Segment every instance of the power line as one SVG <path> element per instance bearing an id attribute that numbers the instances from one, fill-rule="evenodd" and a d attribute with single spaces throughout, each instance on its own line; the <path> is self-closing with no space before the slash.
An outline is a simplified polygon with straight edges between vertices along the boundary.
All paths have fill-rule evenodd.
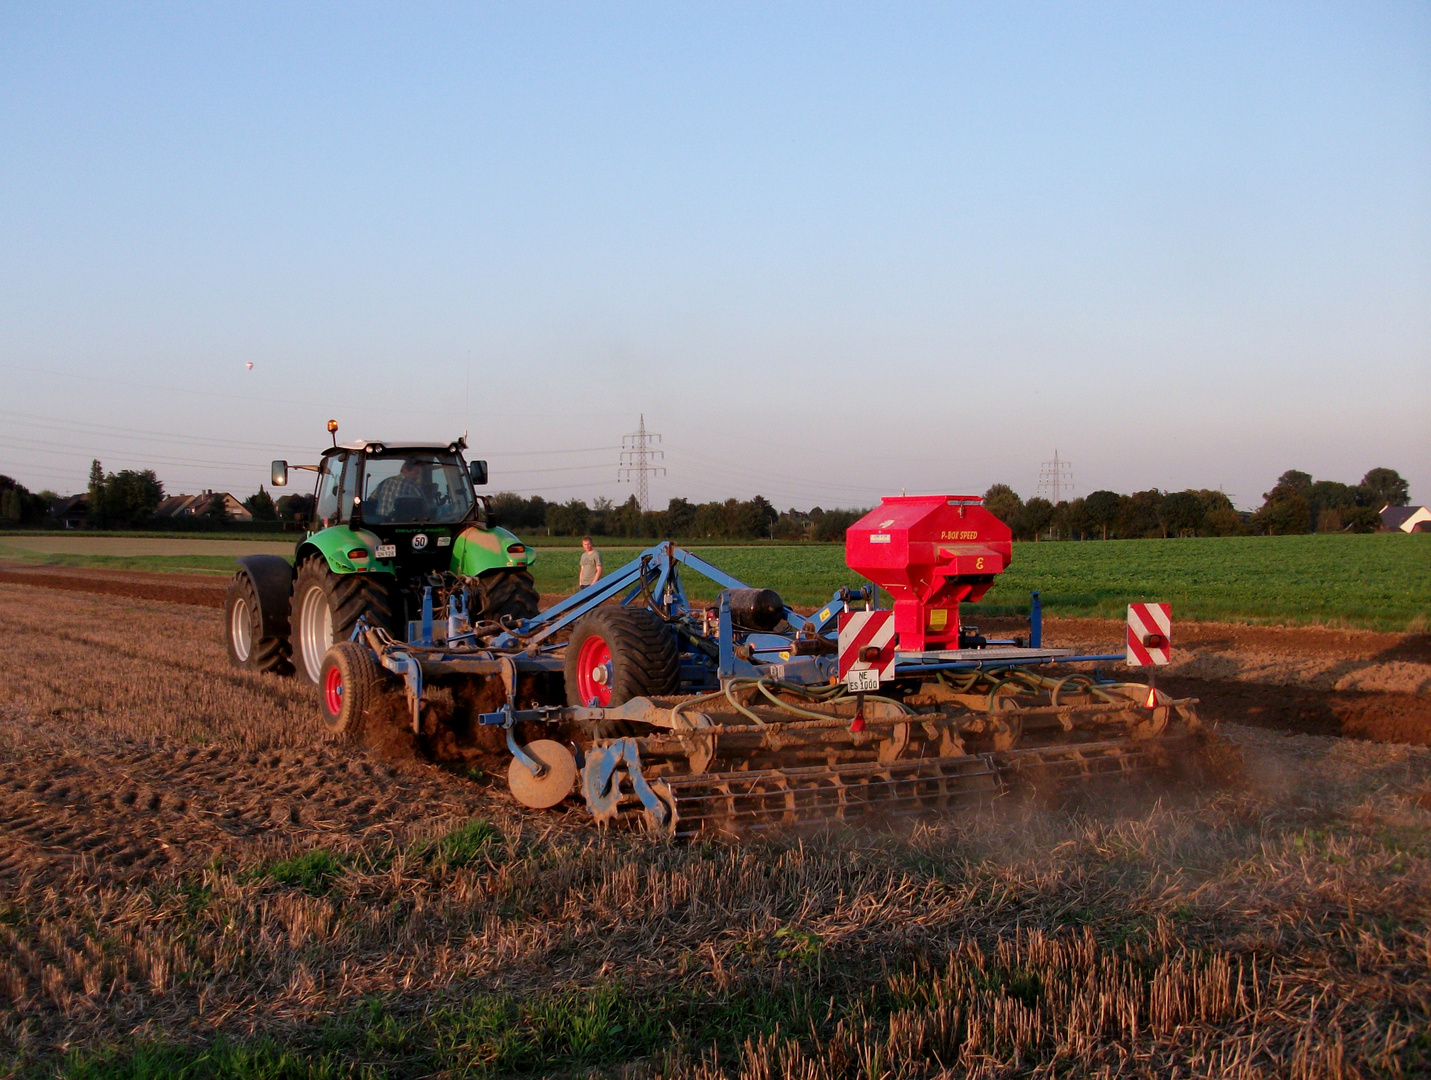
<path id="1" fill-rule="evenodd" d="M 37 369 L 6 362 L 0 362 L 0 369 L 23 372 L 50 378 L 69 378 L 87 383 L 104 382 L 135 390 L 180 394 L 218 399 L 226 402 L 250 401 L 273 408 L 277 397 L 240 393 L 229 390 L 199 389 L 168 384 L 153 384 L 126 378 L 101 376 L 91 372 L 79 373 L 48 369 Z M 457 410 L 433 407 L 364 405 L 370 411 L 394 415 L 453 416 Z M 335 402 L 332 398 L 322 401 L 305 401 L 285 395 L 280 399 L 284 405 L 320 409 L 331 414 L 335 408 L 343 410 L 358 407 L 350 403 Z"/>
<path id="2" fill-rule="evenodd" d="M 0 409 L 0 416 L 17 418 L 19 422 L 42 428 L 52 428 L 68 432 L 77 431 L 106 436 L 131 436 L 137 439 L 180 443 L 196 443 L 248 449 L 311 452 L 324 448 L 320 439 L 308 444 L 269 442 L 262 443 L 121 427 L 85 421 L 68 420 L 12 410 Z M 541 456 L 589 453 L 621 449 L 615 445 L 593 447 L 549 449 L 518 451 L 502 450 L 493 452 L 493 458 Z"/>
<path id="3" fill-rule="evenodd" d="M 648 474 L 664 476 L 666 472 L 664 467 L 651 465 L 651 461 L 664 460 L 664 451 L 650 449 L 649 442 L 662 440 L 660 434 L 647 432 L 644 423 L 644 413 L 641 413 L 638 431 L 623 436 L 623 447 L 618 475 L 618 482 L 629 482 L 633 473 L 636 477 L 638 505 L 642 511 L 649 510 L 648 487 Z"/>
<path id="4" fill-rule="evenodd" d="M 706 474 L 724 482 L 734 482 L 749 485 L 758 490 L 778 489 L 788 491 L 801 490 L 800 498 L 809 497 L 809 489 L 820 488 L 838 494 L 848 496 L 851 492 L 863 491 L 881 494 L 889 494 L 891 484 L 867 485 L 842 482 L 819 481 L 784 472 L 778 477 L 769 472 L 733 465 L 727 460 L 719 460 L 687 450 L 672 447 L 670 452 L 678 457 L 707 465 Z M 788 481 L 791 486 L 780 486 L 780 480 Z"/>

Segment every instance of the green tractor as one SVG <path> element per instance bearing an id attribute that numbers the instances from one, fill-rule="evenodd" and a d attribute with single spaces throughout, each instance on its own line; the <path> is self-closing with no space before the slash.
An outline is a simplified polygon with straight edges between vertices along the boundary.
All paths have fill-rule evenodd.
<path id="1" fill-rule="evenodd" d="M 227 593 L 224 634 L 231 663 L 248 670 L 297 675 L 316 685 L 325 654 L 332 644 L 349 639 L 360 616 L 400 641 L 411 640 L 421 617 L 424 593 L 441 606 L 457 593 L 472 621 L 509 625 L 537 614 L 539 602 L 530 569 L 536 554 L 512 533 L 491 523 L 488 501 L 473 490 L 487 482 L 486 461 L 464 462 L 465 438 L 444 444 L 363 441 L 334 445 L 323 453 L 320 464 L 291 467 L 317 473 L 315 503 L 305 537 L 298 542 L 293 564 L 278 556 L 243 557 Z M 286 486 L 290 467 L 285 460 L 273 462 L 272 485 Z"/>

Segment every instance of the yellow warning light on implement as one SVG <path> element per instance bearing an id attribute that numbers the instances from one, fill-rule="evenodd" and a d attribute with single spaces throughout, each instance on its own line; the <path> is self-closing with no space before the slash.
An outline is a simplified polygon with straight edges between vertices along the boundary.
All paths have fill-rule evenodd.
<path id="1" fill-rule="evenodd" d="M 328 419 L 326 427 L 332 438 L 334 447 L 336 445 L 336 433 L 339 427 L 338 422 L 334 419 Z"/>

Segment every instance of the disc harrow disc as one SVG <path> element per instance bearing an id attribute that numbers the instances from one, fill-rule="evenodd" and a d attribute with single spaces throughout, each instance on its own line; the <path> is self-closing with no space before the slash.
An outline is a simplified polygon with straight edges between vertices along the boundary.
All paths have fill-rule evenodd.
<path id="1" fill-rule="evenodd" d="M 508 785 L 513 797 L 524 806 L 536 809 L 545 809 L 555 806 L 574 790 L 578 770 L 574 756 L 569 748 L 554 740 L 536 740 L 522 747 L 525 753 L 547 767 L 540 776 L 535 776 L 523 762 L 514 757 L 508 767 Z"/>

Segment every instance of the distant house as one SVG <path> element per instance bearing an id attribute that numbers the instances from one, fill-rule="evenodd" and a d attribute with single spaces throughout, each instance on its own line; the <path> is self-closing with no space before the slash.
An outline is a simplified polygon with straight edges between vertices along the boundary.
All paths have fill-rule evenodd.
<path id="1" fill-rule="evenodd" d="M 1401 506 L 1395 507 L 1387 506 L 1379 513 L 1384 527 L 1387 531 L 1398 530 L 1409 533 L 1416 532 L 1431 532 L 1431 508 L 1424 506 Z"/>
<path id="2" fill-rule="evenodd" d="M 197 495 L 175 495 L 166 497 L 156 509 L 154 517 L 166 519 L 179 519 L 205 516 L 216 493 L 207 490 Z M 251 512 L 232 494 L 225 492 L 217 494 L 223 501 L 226 515 L 230 520 L 241 521 L 253 521 Z"/>
<path id="3" fill-rule="evenodd" d="M 66 528 L 84 528 L 87 524 L 89 506 L 87 493 L 79 494 L 55 500 L 51 505 L 49 512 L 51 518 L 59 522 Z"/>

